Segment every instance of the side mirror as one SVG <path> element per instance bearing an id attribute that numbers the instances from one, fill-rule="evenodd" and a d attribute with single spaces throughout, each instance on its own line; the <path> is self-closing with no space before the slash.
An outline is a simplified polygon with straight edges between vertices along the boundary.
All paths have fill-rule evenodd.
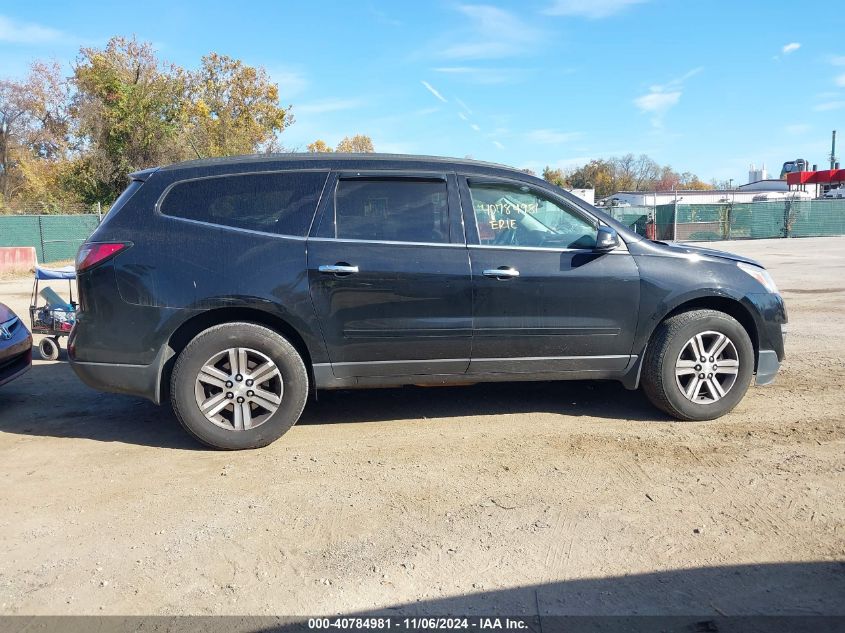
<path id="1" fill-rule="evenodd" d="M 612 250 L 619 246 L 620 242 L 617 232 L 612 228 L 608 226 L 599 226 L 597 233 L 595 250 L 601 252 Z"/>

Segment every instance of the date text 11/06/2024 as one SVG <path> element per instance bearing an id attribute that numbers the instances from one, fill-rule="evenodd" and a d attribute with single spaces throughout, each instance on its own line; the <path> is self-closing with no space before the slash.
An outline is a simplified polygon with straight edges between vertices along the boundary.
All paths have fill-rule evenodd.
<path id="1" fill-rule="evenodd" d="M 309 618 L 307 627 L 312 630 L 329 629 L 360 630 L 386 630 L 390 629 L 411 630 L 525 630 L 531 628 L 527 620 L 519 618 L 480 617 L 467 618 L 455 617 L 412 617 L 408 618 L 386 617 L 340 617 L 336 618 Z"/>

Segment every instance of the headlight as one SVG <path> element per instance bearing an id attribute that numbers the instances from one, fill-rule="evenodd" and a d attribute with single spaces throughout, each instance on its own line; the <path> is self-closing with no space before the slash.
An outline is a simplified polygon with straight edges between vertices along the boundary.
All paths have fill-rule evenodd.
<path id="1" fill-rule="evenodd" d="M 738 267 L 758 281 L 768 292 L 777 294 L 779 291 L 774 281 L 768 272 L 763 268 L 748 264 L 742 263 L 737 263 Z"/>

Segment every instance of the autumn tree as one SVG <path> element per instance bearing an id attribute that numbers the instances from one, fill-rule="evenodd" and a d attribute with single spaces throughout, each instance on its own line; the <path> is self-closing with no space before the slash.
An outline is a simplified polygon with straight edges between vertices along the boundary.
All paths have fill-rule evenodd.
<path id="1" fill-rule="evenodd" d="M 14 197 L 25 201 L 37 200 L 44 203 L 54 200 L 61 191 L 59 181 L 69 156 L 69 84 L 57 63 L 34 62 L 26 79 L 18 82 L 5 80 L 0 81 L 0 189 L 3 205 L 8 206 Z"/>
<path id="2" fill-rule="evenodd" d="M 326 142 L 318 138 L 317 140 L 307 146 L 307 151 L 311 153 L 329 153 L 334 151 Z"/>
<path id="3" fill-rule="evenodd" d="M 543 170 L 542 174 L 542 178 L 548 182 L 562 188 L 569 188 L 569 183 L 567 175 L 561 168 L 551 168 L 550 166 L 546 166 Z"/>
<path id="4" fill-rule="evenodd" d="M 611 193 L 615 188 L 616 181 L 614 173 L 614 167 L 611 161 L 600 159 L 596 159 L 591 161 L 579 168 L 572 170 L 568 175 L 569 184 L 571 188 L 591 188 L 595 189 L 597 197 L 602 197 Z"/>
<path id="5" fill-rule="evenodd" d="M 136 170 L 180 160 L 186 156 L 186 152 L 179 142 L 183 112 L 183 100 L 187 80 L 179 68 L 159 62 L 151 44 L 114 36 L 103 49 L 82 48 L 73 74 L 77 90 L 73 109 L 77 122 L 77 133 L 85 139 L 88 151 L 75 167 L 72 183 L 86 200 L 113 201 L 126 185 L 127 174 Z"/>
<path id="6" fill-rule="evenodd" d="M 280 106 L 278 86 L 271 81 L 263 68 L 249 66 L 240 61 L 224 55 L 211 53 L 203 57 L 200 69 L 186 74 L 187 94 L 183 108 L 186 124 L 187 143 L 196 156 L 207 157 L 255 153 L 274 147 L 277 135 L 293 122 L 291 111 Z"/>
<path id="7" fill-rule="evenodd" d="M 375 151 L 372 139 L 366 135 L 358 134 L 352 137 L 344 137 L 333 150 L 325 141 L 318 139 L 307 146 L 307 151 L 311 153 L 328 153 L 332 152 L 351 153 L 372 153 Z"/>
<path id="8" fill-rule="evenodd" d="M 679 189 L 696 190 L 706 190 L 713 189 L 713 186 L 700 180 L 696 175 L 689 172 L 683 172 L 680 176 L 678 187 Z"/>
<path id="9" fill-rule="evenodd" d="M 27 109 L 25 103 L 24 87 L 19 83 L 3 80 L 0 83 L 0 189 L 4 206 L 8 205 L 15 192 L 21 185 L 23 181 L 22 175 L 18 167 L 20 159 L 26 150 L 24 137 L 27 124 Z"/>
<path id="10" fill-rule="evenodd" d="M 336 148 L 336 152 L 353 153 L 371 153 L 375 151 L 371 137 L 364 135 L 358 134 L 352 137 L 344 137 L 338 144 Z"/>
<path id="11" fill-rule="evenodd" d="M 549 182 L 565 188 L 594 188 L 598 198 L 606 197 L 620 191 L 669 190 L 686 188 L 703 189 L 711 188 L 689 172 L 679 174 L 669 166 L 661 166 L 645 154 L 639 155 L 628 154 L 623 156 L 592 160 L 584 165 L 566 171 L 547 167 L 543 171 L 543 178 Z"/>

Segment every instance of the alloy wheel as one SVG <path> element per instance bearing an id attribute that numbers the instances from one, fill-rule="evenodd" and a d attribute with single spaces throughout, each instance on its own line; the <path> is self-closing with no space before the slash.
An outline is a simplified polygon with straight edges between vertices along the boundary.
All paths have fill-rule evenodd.
<path id="1" fill-rule="evenodd" d="M 724 398 L 735 384 L 739 368 L 739 357 L 735 345 L 725 334 L 714 331 L 705 331 L 690 338 L 682 348 L 675 365 L 675 375 L 678 388 L 687 399 L 697 404 L 711 404 Z"/>
<path id="2" fill-rule="evenodd" d="M 258 427 L 275 414 L 281 403 L 285 391 L 281 374 L 277 366 L 268 356 L 254 349 L 239 347 L 224 350 L 209 358 L 199 371 L 195 384 L 196 403 L 203 415 L 212 423 L 228 430 L 241 431 Z"/>

